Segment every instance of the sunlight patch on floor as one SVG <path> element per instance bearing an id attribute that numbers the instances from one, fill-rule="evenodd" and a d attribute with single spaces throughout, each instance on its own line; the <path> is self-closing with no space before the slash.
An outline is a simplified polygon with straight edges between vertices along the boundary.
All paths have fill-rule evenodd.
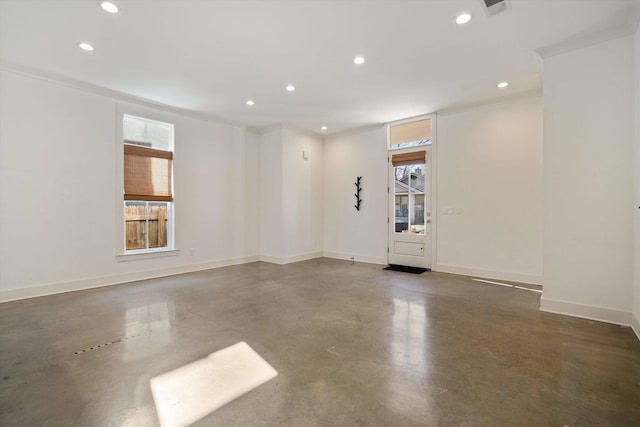
<path id="1" fill-rule="evenodd" d="M 494 281 L 487 280 L 474 278 L 472 280 L 474 281 L 491 284 L 507 287 L 509 287 L 517 289 L 529 291 L 531 292 L 542 293 L 542 290 L 535 289 L 524 287 L 519 286 L 506 283 L 502 283 Z"/>
<path id="2" fill-rule="evenodd" d="M 246 342 L 240 342 L 231 346 L 213 353 L 206 357 L 150 379 L 150 384 L 161 427 L 187 427 L 226 404 L 277 376 L 278 372 L 263 359 Z"/>

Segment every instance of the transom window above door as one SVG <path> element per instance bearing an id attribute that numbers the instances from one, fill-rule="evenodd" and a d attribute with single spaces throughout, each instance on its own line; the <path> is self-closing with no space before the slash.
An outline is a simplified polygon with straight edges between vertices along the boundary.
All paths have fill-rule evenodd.
<path id="1" fill-rule="evenodd" d="M 425 119 L 402 123 L 389 126 L 389 149 L 397 149 L 431 144 L 432 136 L 431 118 Z"/>

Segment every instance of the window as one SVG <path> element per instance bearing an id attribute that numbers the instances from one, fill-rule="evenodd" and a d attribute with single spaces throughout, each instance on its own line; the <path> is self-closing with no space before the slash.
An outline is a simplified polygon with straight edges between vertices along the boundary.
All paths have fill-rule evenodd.
<path id="1" fill-rule="evenodd" d="M 389 126 L 389 148 L 394 149 L 431 144 L 432 133 L 431 124 L 431 119 L 425 119 Z"/>
<path id="2" fill-rule="evenodd" d="M 165 123 L 128 115 L 123 116 L 124 168 L 124 215 L 125 253 L 154 251 L 173 248 L 173 138 L 174 128 L 172 124 Z"/>

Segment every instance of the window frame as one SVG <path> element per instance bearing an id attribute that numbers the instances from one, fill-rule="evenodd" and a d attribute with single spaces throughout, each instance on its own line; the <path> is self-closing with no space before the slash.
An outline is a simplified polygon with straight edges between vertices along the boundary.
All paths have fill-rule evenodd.
<path id="1" fill-rule="evenodd" d="M 116 245 L 115 250 L 115 257 L 118 262 L 180 255 L 180 250 L 176 247 L 175 228 L 176 218 L 175 171 L 175 140 L 176 130 L 179 126 L 179 119 L 173 115 L 130 105 L 118 105 L 116 109 L 116 139 L 115 148 L 116 168 L 115 217 L 116 221 L 115 228 Z M 171 151 L 173 155 L 171 180 L 173 200 L 167 203 L 167 246 L 162 248 L 126 249 L 126 229 L 125 204 L 135 200 L 125 200 L 124 195 L 124 145 L 130 143 L 124 140 L 124 116 L 129 116 L 151 122 L 155 122 L 165 125 L 172 125 L 171 132 L 171 150 L 153 148 L 163 151 Z M 141 202 L 157 202 L 152 200 L 137 200 Z"/>

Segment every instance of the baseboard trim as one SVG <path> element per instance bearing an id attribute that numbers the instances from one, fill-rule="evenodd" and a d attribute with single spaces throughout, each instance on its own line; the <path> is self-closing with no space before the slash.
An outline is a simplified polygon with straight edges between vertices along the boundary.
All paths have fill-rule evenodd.
<path id="1" fill-rule="evenodd" d="M 640 318 L 632 314 L 632 328 L 636 335 L 639 340 L 640 340 Z"/>
<path id="2" fill-rule="evenodd" d="M 337 252 L 325 251 L 322 255 L 323 257 L 344 260 L 383 265 L 387 264 L 386 258 L 374 257 L 356 254 L 342 253 Z"/>
<path id="3" fill-rule="evenodd" d="M 318 258 L 323 256 L 321 252 L 314 252 L 305 254 L 293 255 L 284 257 L 280 257 L 265 255 L 260 255 L 258 260 L 265 262 L 282 265 L 297 262 Z"/>
<path id="4" fill-rule="evenodd" d="M 259 257 L 259 261 L 264 262 L 276 264 L 280 264 L 280 265 L 284 264 L 283 260 L 285 258 L 266 255 L 260 255 Z"/>
<path id="5" fill-rule="evenodd" d="M 570 302 L 546 298 L 542 296 L 540 302 L 540 310 L 547 312 L 598 321 L 620 325 L 631 326 L 632 322 L 632 313 L 627 311 L 602 307 L 586 305 Z"/>
<path id="6" fill-rule="evenodd" d="M 322 257 L 322 252 L 314 252 L 310 253 L 302 254 L 297 255 L 287 256 L 283 258 L 283 264 L 286 264 L 314 259 Z"/>
<path id="7" fill-rule="evenodd" d="M 498 280 L 503 280 L 522 283 L 538 285 L 542 285 L 542 276 L 508 272 L 503 272 L 471 268 L 461 267 L 441 264 L 437 264 L 432 267 L 432 271 L 463 275 Z"/>
<path id="8" fill-rule="evenodd" d="M 0 290 L 0 303 L 69 292 L 103 287 L 122 284 L 137 281 L 169 276 L 242 264 L 259 261 L 259 256 L 249 256 L 245 257 L 228 259 L 161 269 L 131 273 L 107 276 L 47 284 L 20 289 Z"/>

